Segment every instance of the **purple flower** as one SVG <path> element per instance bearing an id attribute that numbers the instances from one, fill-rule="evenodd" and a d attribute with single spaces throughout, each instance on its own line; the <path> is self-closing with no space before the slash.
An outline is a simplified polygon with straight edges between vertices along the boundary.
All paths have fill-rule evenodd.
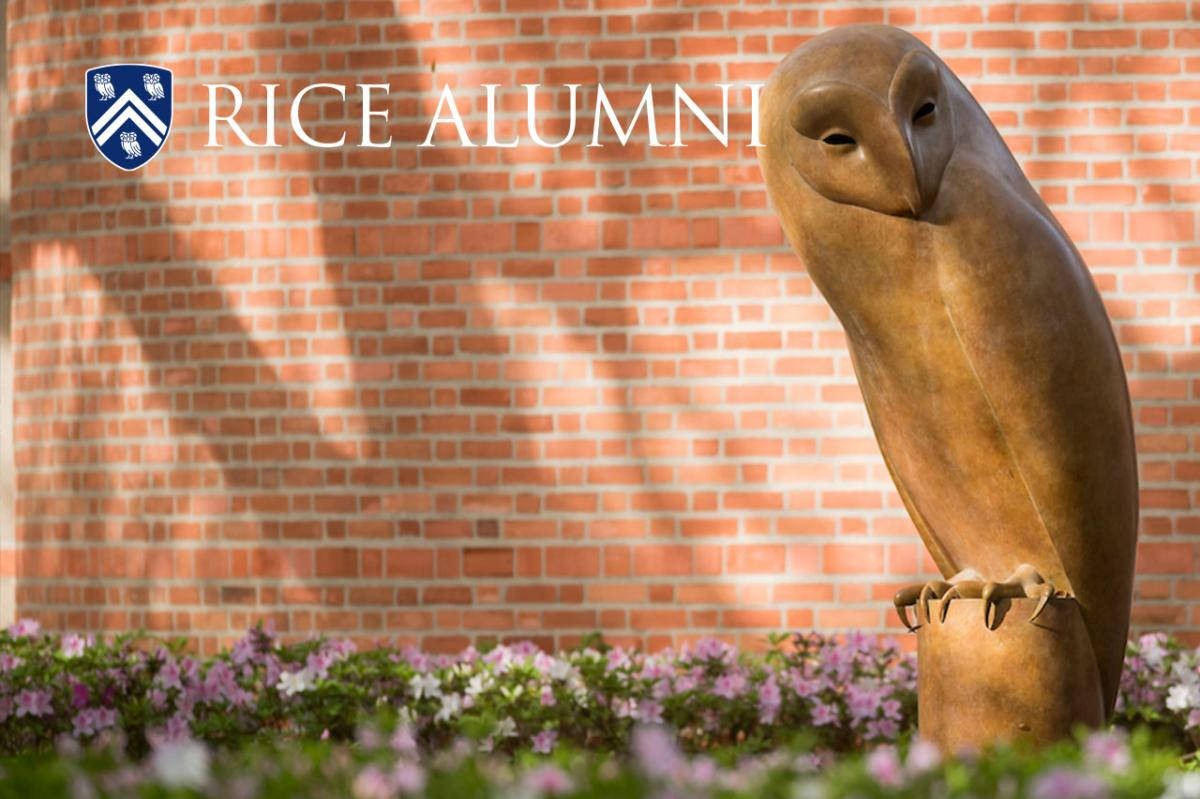
<path id="1" fill-rule="evenodd" d="M 77 709 L 86 707 L 90 699 L 90 691 L 86 685 L 78 681 L 72 680 L 72 706 Z"/>
<path id="2" fill-rule="evenodd" d="M 699 678 L 691 673 L 685 673 L 674 678 L 674 691 L 678 694 L 685 693 L 696 689 L 699 685 Z"/>
<path id="3" fill-rule="evenodd" d="M 77 737 L 90 736 L 101 730 L 116 726 L 118 718 L 116 710 L 111 708 L 88 708 L 77 714 L 73 720 L 73 734 Z"/>
<path id="4" fill-rule="evenodd" d="M 540 696 L 540 704 L 545 707 L 548 707 L 556 705 L 556 700 L 553 689 L 548 685 L 546 685 L 541 687 Z"/>
<path id="5" fill-rule="evenodd" d="M 1030 794 L 1031 799 L 1104 799 L 1110 795 L 1105 781 L 1096 776 L 1082 773 L 1070 768 L 1060 767 L 1050 770 L 1036 777 L 1031 786 Z"/>
<path id="6" fill-rule="evenodd" d="M 24 662 L 21 657 L 7 653 L 0 653 L 0 673 L 5 673 L 21 666 Z"/>
<path id="7" fill-rule="evenodd" d="M 311 675 L 317 679 L 328 679 L 328 670 L 335 661 L 335 657 L 329 652 L 319 651 L 310 653 L 306 660 L 306 667 Z"/>
<path id="8" fill-rule="evenodd" d="M 24 637 L 32 637 L 38 634 L 40 630 L 40 623 L 34 619 L 24 618 L 11 625 L 8 629 L 9 635 L 15 638 Z"/>
<path id="9" fill-rule="evenodd" d="M 888 693 L 890 689 L 882 688 L 869 682 L 857 682 L 848 686 L 846 690 L 847 707 L 854 722 L 874 717 L 880 709 L 883 697 Z"/>
<path id="10" fill-rule="evenodd" d="M 695 657 L 701 660 L 712 661 L 722 661 L 733 658 L 734 650 L 730 645 L 718 639 L 709 637 L 700 639 L 695 645 Z"/>
<path id="11" fill-rule="evenodd" d="M 870 740 L 894 740 L 898 735 L 900 730 L 898 724 L 890 719 L 880 719 L 867 722 L 865 737 Z"/>
<path id="12" fill-rule="evenodd" d="M 662 727 L 656 726 L 638 726 L 633 731 L 631 742 L 631 750 L 642 771 L 653 779 L 663 779 L 684 773 L 687 764 L 672 735 Z"/>
<path id="13" fill-rule="evenodd" d="M 832 706 L 820 700 L 816 700 L 813 704 L 812 713 L 812 724 L 815 726 L 822 726 L 838 722 L 838 713 Z"/>
<path id="14" fill-rule="evenodd" d="M 742 694 L 746 689 L 747 683 L 745 676 L 739 671 L 735 670 L 718 678 L 714 683 L 713 694 L 720 697 L 731 700 L 736 698 Z"/>
<path id="15" fill-rule="evenodd" d="M 766 724 L 773 724 L 782 703 L 782 696 L 774 675 L 772 675 L 760 685 L 758 692 L 758 706 L 760 717 L 760 722 Z"/>
<path id="16" fill-rule="evenodd" d="M 557 741 L 558 735 L 557 731 L 553 730 L 544 730 L 533 737 L 532 742 L 532 747 L 533 751 L 541 754 L 549 754 L 553 749 Z"/>
<path id="17" fill-rule="evenodd" d="M 190 740 L 191 736 L 190 726 L 186 718 L 178 713 L 169 718 L 163 728 L 156 729 L 147 731 L 147 738 L 153 748 L 157 749 L 167 744 Z"/>
<path id="18" fill-rule="evenodd" d="M 650 724 L 661 724 L 663 721 L 662 715 L 663 711 L 663 706 L 658 702 L 652 699 L 645 699 L 637 702 L 633 712 L 634 719 L 640 722 Z"/>
<path id="19" fill-rule="evenodd" d="M 896 749 L 892 746 L 882 746 L 870 752 L 865 761 L 866 771 L 881 785 L 887 787 L 898 787 L 904 783 L 903 769 Z"/>
<path id="20" fill-rule="evenodd" d="M 16 714 L 18 718 L 25 716 L 39 717 L 52 715 L 51 696 L 48 690 L 23 690 L 16 696 Z"/>
<path id="21" fill-rule="evenodd" d="M 180 668 L 174 659 L 168 656 L 159 670 L 155 677 L 154 682 L 165 690 L 174 688 L 182 690 L 181 676 L 182 676 Z"/>

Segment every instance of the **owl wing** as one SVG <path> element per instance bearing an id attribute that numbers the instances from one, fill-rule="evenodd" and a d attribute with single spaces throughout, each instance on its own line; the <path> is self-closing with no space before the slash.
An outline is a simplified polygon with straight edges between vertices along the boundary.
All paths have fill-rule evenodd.
<path id="1" fill-rule="evenodd" d="M 976 167 L 969 159 L 948 182 L 964 210 L 942 234 L 938 282 L 958 343 L 986 401 L 1020 487 L 1002 500 L 1016 509 L 1032 510 L 1041 530 L 1028 530 L 1054 551 L 1069 589 L 1079 604 L 1090 635 L 1108 708 L 1113 706 L 1123 661 L 1131 601 L 1137 526 L 1137 470 L 1129 396 L 1121 358 L 1104 306 L 1084 263 L 1064 231 L 1021 174 L 998 176 L 994 160 Z M 1039 570 L 1053 567 L 1033 562 Z"/>
<path id="2" fill-rule="evenodd" d="M 891 450 L 881 432 L 886 429 L 882 424 L 882 415 L 875 410 L 874 392 L 863 391 L 863 401 L 873 430 L 875 431 L 884 463 L 901 499 L 923 542 L 941 573 L 948 578 L 959 572 L 963 565 L 956 562 L 952 556 L 943 545 L 933 526 L 922 511 L 900 470 L 896 467 L 890 454 Z M 861 383 L 865 371 L 860 367 L 853 346 L 850 350 L 851 363 Z"/>

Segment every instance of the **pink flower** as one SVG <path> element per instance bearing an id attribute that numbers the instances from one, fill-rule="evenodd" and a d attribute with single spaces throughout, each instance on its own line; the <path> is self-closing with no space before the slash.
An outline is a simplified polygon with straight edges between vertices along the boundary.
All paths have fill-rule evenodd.
<path id="1" fill-rule="evenodd" d="M 80 636 L 73 634 L 69 634 L 62 639 L 61 648 L 61 652 L 65 657 L 70 658 L 81 656 L 84 652 L 87 646 L 87 642 Z"/>
<path id="2" fill-rule="evenodd" d="M 639 726 L 634 729 L 631 741 L 631 750 L 642 771 L 652 778 L 660 779 L 667 778 L 684 773 L 687 764 L 674 739 L 662 726 Z"/>
<path id="3" fill-rule="evenodd" d="M 407 794 L 418 794 L 423 791 L 426 783 L 426 774 L 421 766 L 411 761 L 402 759 L 395 764 L 391 775 L 393 784 L 397 791 Z"/>
<path id="4" fill-rule="evenodd" d="M 351 788 L 352 793 L 355 799 L 392 799 L 394 792 L 388 775 L 377 765 L 371 764 L 363 768 L 354 781 Z"/>
<path id="5" fill-rule="evenodd" d="M 1110 795 L 1105 781 L 1096 776 L 1081 773 L 1072 769 L 1061 767 L 1043 773 L 1034 779 L 1029 794 L 1033 799 L 1104 799 Z"/>
<path id="6" fill-rule="evenodd" d="M 745 676 L 739 671 L 734 671 L 728 674 L 723 675 L 716 680 L 713 689 L 713 694 L 720 697 L 731 700 L 736 698 L 746 691 L 747 683 Z"/>
<path id="7" fill-rule="evenodd" d="M 534 795 L 551 796 L 569 793 L 574 787 L 570 777 L 560 768 L 549 763 L 538 767 L 527 773 L 523 778 L 522 783 L 526 791 Z"/>
<path id="8" fill-rule="evenodd" d="M 549 754 L 553 749 L 557 741 L 558 735 L 557 731 L 553 730 L 544 730 L 533 737 L 532 742 L 532 747 L 533 751 L 541 754 Z"/>
<path id="9" fill-rule="evenodd" d="M 389 741 L 390 745 L 395 752 L 403 754 L 414 754 L 417 750 L 417 743 L 411 727 L 407 725 L 400 725 L 395 730 Z"/>
<path id="10" fill-rule="evenodd" d="M 1127 741 L 1127 737 L 1122 731 L 1115 730 L 1103 732 L 1096 732 L 1089 736 L 1085 743 L 1085 754 L 1088 761 L 1098 766 L 1119 772 L 1125 771 L 1131 764 L 1132 758 Z"/>
<path id="11" fill-rule="evenodd" d="M 34 619 L 24 618 L 18 621 L 9 627 L 8 631 L 10 635 L 15 638 L 20 637 L 31 637 L 36 635 L 40 630 L 40 623 Z"/>
<path id="12" fill-rule="evenodd" d="M 2 653 L 0 656 L 0 673 L 5 673 L 21 666 L 24 662 L 21 657 L 7 653 Z"/>
<path id="13" fill-rule="evenodd" d="M 926 739 L 916 738 L 909 748 L 906 761 L 906 770 L 912 775 L 919 775 L 937 768 L 941 764 L 942 760 L 940 751 L 936 745 Z"/>
<path id="14" fill-rule="evenodd" d="M 630 656 L 620 647 L 618 646 L 608 650 L 606 670 L 610 672 L 631 666 Z"/>
<path id="15" fill-rule="evenodd" d="M 556 705 L 556 700 L 553 689 L 548 685 L 541 687 L 540 698 L 540 704 L 545 707 L 548 707 Z"/>
<path id="16" fill-rule="evenodd" d="M 903 771 L 899 757 L 895 748 L 891 746 L 882 746 L 870 752 L 865 761 L 866 770 L 880 785 L 888 787 L 898 787 L 903 784 L 904 778 Z"/>
<path id="17" fill-rule="evenodd" d="M 49 691 L 41 690 L 23 690 L 16 696 L 16 714 L 18 718 L 28 715 L 34 717 L 52 715 L 51 698 Z"/>

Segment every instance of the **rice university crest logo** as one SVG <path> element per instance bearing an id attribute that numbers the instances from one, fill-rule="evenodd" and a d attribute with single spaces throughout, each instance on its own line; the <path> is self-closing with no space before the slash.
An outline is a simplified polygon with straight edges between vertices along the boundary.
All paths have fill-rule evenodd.
<path id="1" fill-rule="evenodd" d="M 86 74 L 86 118 L 89 134 L 99 152 L 113 165 L 127 171 L 135 170 L 145 165 L 161 150 L 169 134 L 172 116 L 172 72 L 165 68 L 139 64 L 111 64 L 88 70 Z"/>

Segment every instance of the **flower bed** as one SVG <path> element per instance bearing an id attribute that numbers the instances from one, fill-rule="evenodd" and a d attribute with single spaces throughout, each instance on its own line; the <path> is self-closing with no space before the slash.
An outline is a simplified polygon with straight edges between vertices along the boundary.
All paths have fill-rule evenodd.
<path id="1" fill-rule="evenodd" d="M 6 753 L 0 787 L 24 786 L 22 795 L 128 795 L 148 783 L 224 795 L 353 796 L 592 795 L 857 795 L 1157 796 L 1164 791 L 1200 798 L 1200 787 L 1172 770 L 1200 723 L 1200 676 L 1196 654 L 1156 634 L 1131 644 L 1116 722 L 1142 728 L 1131 742 L 1123 731 L 1108 732 L 1037 755 L 1000 751 L 979 759 L 942 764 L 929 746 L 911 738 L 915 719 L 915 664 L 893 645 L 867 637 L 779 636 L 764 654 L 742 654 L 715 639 L 655 655 L 632 652 L 597 641 L 571 652 L 551 656 L 526 643 L 440 657 L 386 647 L 360 652 L 348 641 L 312 641 L 282 646 L 268 629 L 253 629 L 230 650 L 205 660 L 186 655 L 181 647 L 123 637 L 110 642 L 41 634 L 34 622 L 22 621 L 0 635 L 0 751 Z"/>

